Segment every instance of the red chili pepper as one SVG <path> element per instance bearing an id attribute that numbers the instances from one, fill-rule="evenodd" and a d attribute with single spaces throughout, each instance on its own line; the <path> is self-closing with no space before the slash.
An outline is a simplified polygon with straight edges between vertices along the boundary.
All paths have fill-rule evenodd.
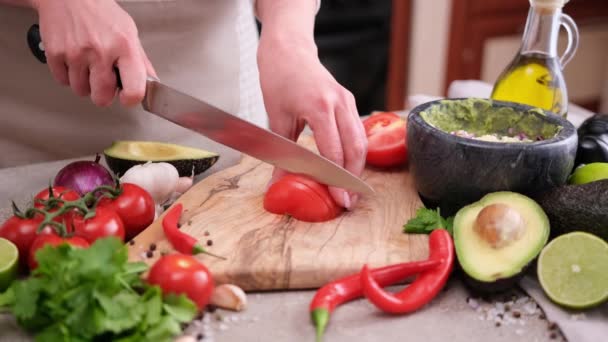
<path id="1" fill-rule="evenodd" d="M 438 229 L 431 232 L 429 239 L 429 245 L 430 251 L 429 260 L 441 260 L 441 265 L 432 269 L 424 271 L 418 276 L 414 282 L 396 294 L 385 292 L 366 266 L 363 267 L 360 279 L 364 295 L 377 307 L 386 312 L 396 314 L 412 312 L 420 308 L 429 302 L 441 291 L 448 279 L 452 270 L 454 259 L 454 248 L 452 239 L 449 233 L 444 229 Z"/>
<path id="2" fill-rule="evenodd" d="M 317 340 L 320 340 L 329 321 L 329 316 L 338 305 L 355 299 L 363 295 L 359 273 L 357 273 L 326 284 L 317 291 L 310 305 L 311 316 L 312 320 L 316 327 L 317 335 Z M 384 286 L 388 286 L 408 277 L 409 276 L 432 268 L 438 266 L 441 262 L 438 260 L 425 260 L 425 261 L 401 263 L 375 269 L 372 271 L 378 282 Z"/>
<path id="3" fill-rule="evenodd" d="M 225 258 L 208 252 L 201 246 L 195 238 L 183 232 L 178 228 L 179 220 L 181 216 L 183 207 L 181 203 L 177 203 L 167 212 L 162 222 L 164 232 L 169 241 L 178 252 L 186 254 L 193 254 L 204 253 L 224 260 Z"/>

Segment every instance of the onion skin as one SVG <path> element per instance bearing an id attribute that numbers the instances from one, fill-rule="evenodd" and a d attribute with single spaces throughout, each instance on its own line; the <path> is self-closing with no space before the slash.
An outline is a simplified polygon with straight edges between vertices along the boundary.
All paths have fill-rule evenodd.
<path id="1" fill-rule="evenodd" d="M 97 154 L 95 161 L 76 161 L 69 164 L 62 168 L 57 174 L 54 180 L 54 186 L 63 186 L 76 191 L 81 197 L 99 186 L 104 185 L 113 186 L 115 183 L 111 173 L 103 166 L 99 162 L 100 157 Z"/>

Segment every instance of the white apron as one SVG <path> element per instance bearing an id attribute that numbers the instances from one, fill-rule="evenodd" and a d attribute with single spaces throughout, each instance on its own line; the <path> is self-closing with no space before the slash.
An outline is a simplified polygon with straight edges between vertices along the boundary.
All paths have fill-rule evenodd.
<path id="1" fill-rule="evenodd" d="M 0 5 L 0 168 L 90 155 L 101 151 L 117 139 L 168 141 L 217 151 L 221 146 L 199 135 L 144 111 L 140 106 L 130 109 L 121 107 L 116 99 L 114 105 L 108 108 L 95 107 L 88 97 L 80 98 L 67 87 L 59 85 L 52 77 L 47 65 L 42 64 L 30 53 L 26 39 L 26 33 L 30 26 L 37 22 L 37 14 L 32 10 Z M 260 88 L 256 62 L 257 36 L 250 0 L 119 0 L 120 5 L 130 14 L 136 23 L 143 46 L 159 77 L 163 82 L 259 125 L 268 127 Z"/>

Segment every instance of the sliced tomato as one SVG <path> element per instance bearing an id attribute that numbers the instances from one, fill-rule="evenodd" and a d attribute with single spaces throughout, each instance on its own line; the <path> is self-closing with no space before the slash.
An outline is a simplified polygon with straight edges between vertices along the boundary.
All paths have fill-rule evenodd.
<path id="1" fill-rule="evenodd" d="M 367 164 L 378 167 L 389 167 L 401 165 L 407 161 L 406 128 L 406 120 L 392 112 L 381 112 L 372 115 L 363 121 L 363 123 L 368 141 L 368 150 L 366 158 Z"/>
<path id="2" fill-rule="evenodd" d="M 273 184 L 266 193 L 264 199 L 264 208 L 269 212 L 280 215 L 289 215 L 300 221 L 311 222 L 319 222 L 331 220 L 338 216 L 342 210 L 333 199 L 327 187 L 307 177 L 299 175 L 288 174 Z"/>

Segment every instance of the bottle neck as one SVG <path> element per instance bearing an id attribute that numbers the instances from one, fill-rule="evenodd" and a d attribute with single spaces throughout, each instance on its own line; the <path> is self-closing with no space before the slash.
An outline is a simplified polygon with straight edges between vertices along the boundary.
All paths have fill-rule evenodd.
<path id="1" fill-rule="evenodd" d="M 533 7 L 530 7 L 526 24 L 521 50 L 521 54 L 532 54 L 532 53 L 545 55 L 549 57 L 557 57 L 557 46 L 560 23 L 559 19 L 561 13 L 561 9 L 550 10 L 542 9 L 539 10 Z"/>

